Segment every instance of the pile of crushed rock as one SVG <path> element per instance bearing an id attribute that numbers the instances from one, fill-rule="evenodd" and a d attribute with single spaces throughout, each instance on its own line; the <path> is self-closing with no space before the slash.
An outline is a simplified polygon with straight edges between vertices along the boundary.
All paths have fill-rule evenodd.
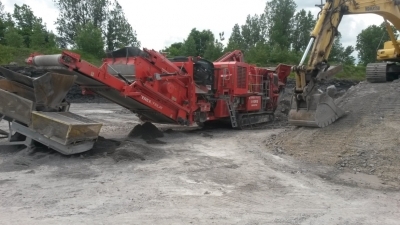
<path id="1" fill-rule="evenodd" d="M 339 171 L 354 173 L 361 173 L 378 176 L 384 183 L 394 186 L 400 184 L 400 118 L 399 114 L 400 110 L 400 99 L 398 95 L 400 92 L 400 81 L 395 81 L 391 83 L 374 83 L 362 82 L 357 85 L 353 86 L 341 96 L 335 99 L 335 103 L 346 112 L 345 116 L 329 126 L 324 128 L 309 128 L 305 127 L 297 128 L 293 127 L 286 132 L 280 134 L 267 142 L 270 149 L 279 149 L 279 154 L 287 154 L 313 164 L 334 166 Z"/>

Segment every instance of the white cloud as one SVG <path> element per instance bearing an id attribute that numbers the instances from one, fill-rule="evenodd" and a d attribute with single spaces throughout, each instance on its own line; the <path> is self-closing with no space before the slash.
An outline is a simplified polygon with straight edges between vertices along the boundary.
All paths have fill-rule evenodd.
<path id="1" fill-rule="evenodd" d="M 228 39 L 235 23 L 243 24 L 248 14 L 254 15 L 262 13 L 266 4 L 266 0 L 253 0 L 245 2 L 241 0 L 204 0 L 200 1 L 172 0 L 167 1 L 163 0 L 144 1 L 118 0 L 123 8 L 128 20 L 136 31 L 139 39 L 144 47 L 157 50 L 160 50 L 174 42 L 181 41 L 186 38 L 192 28 L 197 28 L 198 30 L 209 29 L 217 36 L 219 32 L 225 32 L 225 38 Z M 355 45 L 357 34 L 363 29 L 372 24 L 379 24 L 383 21 L 381 17 L 373 15 L 354 15 L 350 16 L 345 16 L 340 25 L 339 30 L 342 34 L 342 42 L 345 46 L 350 45 Z M 12 12 L 14 3 L 30 5 L 36 15 L 42 18 L 47 25 L 49 29 L 55 31 L 55 22 L 59 13 L 52 0 L 3 0 L 6 11 Z M 317 0 L 296 0 L 299 9 L 311 10 L 315 16 L 320 10 L 314 5 L 320 2 Z"/>
<path id="2" fill-rule="evenodd" d="M 197 28 L 198 30 L 209 29 L 217 36 L 219 32 L 224 32 L 226 40 L 230 35 L 231 31 L 235 23 L 243 23 L 248 14 L 259 14 L 263 12 L 265 4 L 265 0 L 252 0 L 251 4 L 245 4 L 240 0 L 233 0 L 229 1 L 221 0 L 204 0 L 195 2 L 184 0 L 172 0 L 166 1 L 162 0 L 144 1 L 119 0 L 128 20 L 137 33 L 138 37 L 142 44 L 142 47 L 153 48 L 156 50 L 160 50 L 174 42 L 181 41 L 186 38 L 192 28 Z M 54 23 L 58 15 L 58 11 L 51 0 L 41 0 L 37 1 L 33 4 L 33 0 L 4 0 L 5 10 L 12 13 L 14 3 L 30 5 L 36 16 L 41 17 L 47 24 L 49 29 L 55 31 L 55 27 Z"/>
<path id="3" fill-rule="evenodd" d="M 20 5 L 25 4 L 30 6 L 36 16 L 41 17 L 46 24 L 48 28 L 49 29 L 55 31 L 55 27 L 54 23 L 56 20 L 59 13 L 57 9 L 55 8 L 52 0 L 33 0 L 35 1 L 29 0 L 4 0 L 2 1 L 5 7 L 5 11 L 8 12 L 13 13 L 14 8 L 14 4 Z"/>
<path id="4" fill-rule="evenodd" d="M 240 0 L 232 0 L 228 1 L 222 0 L 213 0 L 191 1 L 184 0 L 156 1 L 141 1 L 119 0 L 124 9 L 129 21 L 136 30 L 143 47 L 152 48 L 159 50 L 168 45 L 177 41 L 181 41 L 186 38 L 192 28 L 197 28 L 198 30 L 209 29 L 217 36 L 219 32 L 224 32 L 226 40 L 230 35 L 233 27 L 235 23 L 243 23 L 248 14 L 259 14 L 263 12 L 265 4 L 265 0 L 252 0 L 250 4 L 245 4 Z"/>

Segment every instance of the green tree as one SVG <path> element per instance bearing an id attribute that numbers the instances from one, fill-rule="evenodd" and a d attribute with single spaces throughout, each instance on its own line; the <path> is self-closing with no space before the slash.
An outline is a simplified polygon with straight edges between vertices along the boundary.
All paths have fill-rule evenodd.
<path id="1" fill-rule="evenodd" d="M 218 58 L 223 54 L 224 48 L 222 41 L 224 41 L 224 32 L 219 33 L 219 39 L 215 39 L 213 33 L 209 30 L 198 31 L 194 27 L 191 31 L 186 40 L 182 42 L 173 43 L 168 47 L 164 48 L 161 52 L 167 53 L 168 57 L 183 56 L 199 56 L 211 61 L 212 61 Z"/>
<path id="2" fill-rule="evenodd" d="M 19 33 L 23 38 L 24 40 L 24 44 L 27 48 L 31 47 L 31 37 L 34 31 L 35 27 L 35 25 L 37 29 L 39 25 L 40 26 L 39 30 L 44 30 L 44 26 L 42 24 L 42 19 L 38 17 L 35 16 L 32 10 L 28 5 L 24 4 L 21 6 L 14 4 L 14 10 L 13 15 L 12 15 Z"/>
<path id="3" fill-rule="evenodd" d="M 358 52 L 359 63 L 363 66 L 376 61 L 376 55 L 378 49 L 382 49 L 385 42 L 390 40 L 386 27 L 385 22 L 378 26 L 372 25 L 361 31 L 361 32 L 357 37 L 356 46 L 355 48 Z M 392 25 L 392 28 L 395 32 L 395 36 L 397 39 L 397 31 Z"/>
<path id="4" fill-rule="evenodd" d="M 270 48 L 269 44 L 268 44 L 264 42 L 258 42 L 246 52 L 244 54 L 246 62 L 250 63 L 255 64 L 258 66 L 267 66 L 268 62 L 268 59 L 270 59 L 271 48 Z"/>
<path id="5" fill-rule="evenodd" d="M 53 0 L 60 13 L 56 21 L 56 28 L 60 37 L 59 41 L 62 46 L 74 45 L 75 43 L 76 37 L 81 27 L 85 27 L 89 23 L 98 30 L 105 31 L 106 29 L 108 12 L 108 8 L 110 5 L 110 0 L 93 0 L 89 1 L 83 0 Z"/>
<path id="6" fill-rule="evenodd" d="M 218 35 L 220 36 L 219 40 L 217 39 L 216 38 L 214 42 L 211 42 L 211 41 L 207 43 L 207 48 L 206 46 L 205 52 L 203 57 L 208 60 L 213 61 L 217 59 L 222 55 L 224 50 L 224 45 L 220 42 L 224 40 L 224 34 L 223 32 Z"/>
<path id="7" fill-rule="evenodd" d="M 244 47 L 244 51 L 248 51 L 251 47 L 254 47 L 257 43 L 266 41 L 266 25 L 264 28 L 264 25 L 265 17 L 263 13 L 262 15 L 247 16 L 245 24 L 241 26 L 241 34 L 243 39 Z"/>
<path id="8" fill-rule="evenodd" d="M 13 28 L 11 32 L 17 31 L 23 39 L 23 47 L 31 48 L 35 48 L 54 47 L 54 41 L 52 41 L 51 34 L 47 30 L 40 17 L 35 16 L 32 10 L 28 5 L 24 4 L 20 6 L 16 4 L 14 4 L 13 14 L 7 13 L 0 13 L 0 20 L 2 21 L 0 24 L 0 37 L 1 35 L 1 30 L 5 29 L 9 27 Z M 19 43 L 18 39 L 15 43 Z M 0 42 L 4 44 L 6 42 Z"/>
<path id="9" fill-rule="evenodd" d="M 271 46 L 269 43 L 260 42 L 256 44 L 256 46 L 251 48 L 245 55 L 246 59 L 246 62 L 254 64 L 258 66 L 275 66 L 280 63 L 295 64 L 299 62 L 301 55 L 284 47 L 279 46 L 278 44 Z"/>
<path id="10" fill-rule="evenodd" d="M 241 33 L 241 29 L 239 25 L 237 24 L 235 24 L 232 30 L 231 36 L 230 36 L 228 40 L 227 49 L 228 51 L 237 50 L 237 49 L 240 50 L 244 51 L 246 48 L 245 43 L 243 37 Z"/>
<path id="11" fill-rule="evenodd" d="M 113 1 L 114 8 L 110 11 L 108 20 L 107 25 L 107 31 L 106 38 L 107 46 L 108 50 L 114 50 L 117 48 L 128 46 L 133 46 L 140 47 L 140 42 L 138 41 L 136 33 L 128 22 L 121 6 L 117 1 Z"/>
<path id="12" fill-rule="evenodd" d="M 335 39 L 331 49 L 328 61 L 331 62 L 336 63 L 340 63 L 348 65 L 354 65 L 355 63 L 355 58 L 351 55 L 354 51 L 355 50 L 353 46 L 350 46 L 344 47 L 341 42 L 341 35 L 339 32 Z"/>
<path id="13" fill-rule="evenodd" d="M 1 44 L 5 44 L 4 36 L 7 26 L 7 15 L 5 11 L 4 10 L 4 6 L 2 2 L 0 0 L 0 42 Z"/>
<path id="14" fill-rule="evenodd" d="M 57 38 L 55 34 L 51 31 L 50 32 L 46 32 L 45 37 L 46 48 L 57 48 Z"/>
<path id="15" fill-rule="evenodd" d="M 6 15 L 4 14 L 6 14 L 4 10 L 4 3 L 3 5 L 2 1 L 0 1 L 0 18 L 3 19 L 4 19 Z"/>
<path id="16" fill-rule="evenodd" d="M 190 45 L 192 45 L 194 40 L 195 49 L 197 50 L 195 52 L 191 51 L 188 52 L 184 52 L 187 56 L 187 53 L 191 52 L 193 55 L 193 53 L 197 56 L 203 56 L 209 42 L 214 42 L 215 38 L 213 33 L 209 30 L 198 31 L 196 28 L 193 28 L 189 34 L 187 38 L 187 40 L 184 44 L 184 48 L 187 49 L 191 49 L 194 47 Z"/>
<path id="17" fill-rule="evenodd" d="M 293 51 L 290 51 L 287 47 L 283 47 L 277 44 L 276 44 L 270 48 L 270 53 L 268 58 L 267 61 L 269 65 L 275 65 L 281 63 L 293 64 L 297 64 L 300 60 L 300 56 Z"/>
<path id="18" fill-rule="evenodd" d="M 19 34 L 18 30 L 13 27 L 8 27 L 5 32 L 4 37 L 6 45 L 13 47 L 20 48 L 20 47 L 24 47 L 24 38 Z"/>
<path id="19" fill-rule="evenodd" d="M 181 53 L 185 56 L 199 56 L 196 44 L 196 42 L 194 37 L 189 35 L 188 39 L 183 42 Z"/>
<path id="20" fill-rule="evenodd" d="M 46 44 L 46 31 L 44 31 L 42 25 L 37 23 L 33 25 L 33 28 L 32 33 L 30 37 L 30 47 L 33 48 L 43 48 Z"/>
<path id="21" fill-rule="evenodd" d="M 184 55 L 182 53 L 183 42 L 177 42 L 172 44 L 168 47 L 165 48 L 161 51 L 167 53 L 168 56 L 171 57 L 180 56 Z"/>
<path id="22" fill-rule="evenodd" d="M 79 27 L 79 29 L 77 33 L 75 41 L 77 49 L 82 51 L 93 55 L 99 57 L 103 57 L 105 53 L 104 52 L 104 43 L 101 30 L 92 23 L 88 22 L 85 26 Z"/>
<path id="23" fill-rule="evenodd" d="M 249 50 L 253 48 L 259 43 L 267 42 L 266 41 L 267 27 L 266 22 L 266 18 L 264 14 L 258 15 L 257 14 L 252 16 L 248 15 L 246 19 L 245 24 L 240 26 L 237 24 L 235 24 L 232 30 L 232 33 L 229 39 L 228 38 L 227 50 L 230 51 L 238 49 L 244 52 L 248 52 Z"/>
<path id="24" fill-rule="evenodd" d="M 164 48 L 161 52 L 167 52 L 169 57 L 179 56 L 199 56 L 204 57 L 206 56 L 212 59 L 216 58 L 220 57 L 214 57 L 217 55 L 221 55 L 224 48 L 222 43 L 220 42 L 224 40 L 224 32 L 220 33 L 220 40 L 215 39 L 214 34 L 209 30 L 205 30 L 199 31 L 195 28 L 193 28 L 185 40 L 181 42 L 174 43 L 168 47 Z"/>
<path id="25" fill-rule="evenodd" d="M 278 45 L 285 48 L 289 48 L 291 43 L 291 36 L 293 29 L 293 17 L 295 13 L 297 5 L 293 0 L 272 0 L 267 2 L 264 12 L 267 22 L 267 34 L 270 45 Z"/>
<path id="26" fill-rule="evenodd" d="M 305 49 L 310 39 L 310 34 L 313 29 L 315 25 L 316 21 L 310 11 L 307 12 L 303 9 L 296 13 L 295 15 L 292 19 L 293 29 L 290 37 L 291 37 L 290 41 L 291 41 L 293 50 L 296 51 L 301 51 L 301 52 L 305 51 Z"/>
<path id="27" fill-rule="evenodd" d="M 58 9 L 62 12 L 57 19 L 56 23 L 57 27 L 58 37 L 57 42 L 60 47 L 66 47 L 70 45 L 76 45 L 75 40 L 80 28 L 85 26 L 90 23 L 102 33 L 102 37 L 109 50 L 114 50 L 121 47 L 128 46 L 133 46 L 140 47 L 140 42 L 138 41 L 136 32 L 128 22 L 121 6 L 117 0 L 93 0 L 89 1 L 73 0 L 53 0 Z"/>

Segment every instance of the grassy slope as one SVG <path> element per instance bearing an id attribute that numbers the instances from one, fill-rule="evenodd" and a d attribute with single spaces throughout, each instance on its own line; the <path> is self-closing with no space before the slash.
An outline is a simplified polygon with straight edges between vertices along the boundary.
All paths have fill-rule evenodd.
<path id="1" fill-rule="evenodd" d="M 365 80 L 366 67 L 362 66 L 349 66 L 345 65 L 343 71 L 335 76 L 336 78 L 341 79 L 358 80 L 358 81 Z"/>
<path id="2" fill-rule="evenodd" d="M 17 48 L 6 46 L 0 45 L 0 65 L 3 65 L 8 64 L 11 62 L 15 62 L 19 64 L 20 65 L 24 65 L 25 63 L 25 59 L 29 57 L 30 54 L 35 52 L 43 54 L 58 54 L 62 52 L 62 50 L 60 49 L 40 49 L 36 50 L 25 48 Z M 101 59 L 96 58 L 91 55 L 87 54 L 74 50 L 71 51 L 80 54 L 82 58 L 83 59 L 97 66 L 101 66 Z"/>
<path id="3" fill-rule="evenodd" d="M 340 79 L 345 80 L 360 81 L 365 80 L 366 67 L 362 66 L 351 66 L 345 65 L 342 72 L 339 73 L 334 76 L 333 79 Z M 294 79 L 295 78 L 295 74 L 293 73 L 291 73 L 289 77 Z"/>

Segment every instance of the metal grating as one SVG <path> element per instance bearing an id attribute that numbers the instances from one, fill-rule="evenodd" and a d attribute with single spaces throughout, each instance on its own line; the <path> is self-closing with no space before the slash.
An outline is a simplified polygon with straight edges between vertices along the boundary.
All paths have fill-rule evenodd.
<path id="1" fill-rule="evenodd" d="M 245 67 L 238 66 L 237 69 L 237 88 L 246 88 L 246 80 L 247 68 Z"/>

